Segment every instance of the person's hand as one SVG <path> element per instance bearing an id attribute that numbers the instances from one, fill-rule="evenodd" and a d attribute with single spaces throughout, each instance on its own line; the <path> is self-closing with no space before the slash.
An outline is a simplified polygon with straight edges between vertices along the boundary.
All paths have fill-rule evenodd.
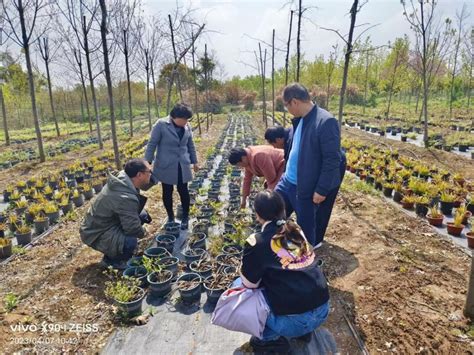
<path id="1" fill-rule="evenodd" d="M 196 164 L 194 164 L 193 168 L 194 172 L 198 172 L 199 170 L 199 166 L 196 162 Z"/>
<path id="2" fill-rule="evenodd" d="M 313 195 L 313 203 L 315 204 L 319 204 L 323 202 L 326 198 L 326 196 L 323 196 L 315 192 Z"/>
<path id="3" fill-rule="evenodd" d="M 242 197 L 241 202 L 240 208 L 243 209 L 247 208 L 246 207 L 247 202 L 247 198 L 246 197 Z"/>

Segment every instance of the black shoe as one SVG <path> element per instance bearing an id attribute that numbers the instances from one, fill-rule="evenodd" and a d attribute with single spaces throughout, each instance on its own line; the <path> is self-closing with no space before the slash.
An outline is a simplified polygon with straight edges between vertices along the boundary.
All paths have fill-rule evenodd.
<path id="1" fill-rule="evenodd" d="M 189 218 L 187 217 L 183 217 L 181 223 L 181 225 L 180 229 L 183 230 L 187 230 L 189 225 Z"/>
<path id="2" fill-rule="evenodd" d="M 168 217 L 167 222 L 166 220 L 166 224 L 170 223 L 174 223 L 175 221 L 174 217 Z"/>
<path id="3" fill-rule="evenodd" d="M 303 335 L 295 338 L 297 340 L 305 343 L 309 343 L 311 341 L 313 332 L 309 332 L 309 333 Z"/>
<path id="4" fill-rule="evenodd" d="M 269 341 L 262 341 L 256 337 L 252 336 L 249 342 L 255 353 L 270 353 L 285 354 L 289 353 L 290 345 L 288 341 L 285 337 L 281 336 L 278 339 Z"/>
<path id="5" fill-rule="evenodd" d="M 98 264 L 102 267 L 107 268 L 111 267 L 114 269 L 121 270 L 125 270 L 127 267 L 127 262 L 124 260 L 116 261 L 112 260 L 106 256 L 104 254 L 104 256 L 100 263 Z"/>

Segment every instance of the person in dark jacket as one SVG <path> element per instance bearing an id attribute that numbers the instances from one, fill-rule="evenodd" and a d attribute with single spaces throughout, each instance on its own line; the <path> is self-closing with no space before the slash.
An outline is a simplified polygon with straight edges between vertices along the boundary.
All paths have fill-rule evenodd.
<path id="1" fill-rule="evenodd" d="M 296 83 L 287 86 L 284 90 L 283 95 L 284 104 L 288 111 L 295 117 L 292 121 L 293 129 L 293 136 L 285 172 L 275 190 L 279 192 L 285 200 L 286 210 L 288 217 L 295 210 L 298 223 L 302 228 L 309 242 L 316 247 L 321 247 L 336 197 L 345 172 L 346 159 L 340 144 L 340 131 L 338 122 L 330 113 L 313 103 L 306 88 L 300 84 Z"/>
<path id="2" fill-rule="evenodd" d="M 255 353 L 264 353 L 269 352 L 286 353 L 289 349 L 289 343 L 285 337 L 294 338 L 309 342 L 315 329 L 325 322 L 329 313 L 329 295 L 328 286 L 312 247 L 306 239 L 300 227 L 294 221 L 285 221 L 285 204 L 281 196 L 273 191 L 265 190 L 256 195 L 254 204 L 257 220 L 262 226 L 262 231 L 247 238 L 244 250 L 239 281 L 247 288 L 263 287 L 263 293 L 270 309 L 261 340 L 255 337 L 250 338 L 250 343 Z"/>
<path id="3" fill-rule="evenodd" d="M 117 176 L 109 175 L 107 183 L 92 203 L 83 220 L 80 227 L 81 240 L 90 247 L 104 254 L 103 264 L 120 269 L 125 268 L 126 261 L 131 258 L 137 245 L 137 238 L 143 238 L 145 231 L 141 224 L 151 222 L 149 216 L 143 209 L 147 198 L 139 194 L 139 190 L 148 185 L 152 171 L 148 162 L 143 159 L 134 159 L 128 161 Z"/>
<path id="4" fill-rule="evenodd" d="M 293 132 L 292 128 L 285 128 L 281 126 L 275 126 L 273 127 L 269 127 L 265 132 L 264 138 L 267 142 L 275 148 L 284 150 L 284 155 L 285 161 L 287 161 L 289 154 Z"/>
<path id="5" fill-rule="evenodd" d="M 171 111 L 168 117 L 159 119 L 154 126 L 145 153 L 145 158 L 149 163 L 153 162 L 153 174 L 156 179 L 162 183 L 163 199 L 163 203 L 168 215 L 168 222 L 174 222 L 173 197 L 173 186 L 176 185 L 180 198 L 183 211 L 183 216 L 181 222 L 181 229 L 187 229 L 189 221 L 190 196 L 188 188 L 188 182 L 192 180 L 191 164 L 193 164 L 194 171 L 199 171 L 198 162 L 191 127 L 188 123 L 193 114 L 190 108 L 184 104 L 176 104 Z"/>

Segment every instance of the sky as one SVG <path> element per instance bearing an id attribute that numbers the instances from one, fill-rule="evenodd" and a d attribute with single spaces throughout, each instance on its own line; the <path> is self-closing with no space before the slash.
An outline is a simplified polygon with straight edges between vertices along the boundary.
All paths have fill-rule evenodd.
<path id="1" fill-rule="evenodd" d="M 288 35 L 290 7 L 296 9 L 297 1 L 292 5 L 286 0 L 177 0 L 145 0 L 145 13 L 166 15 L 175 9 L 177 1 L 180 6 L 194 8 L 196 20 L 206 23 L 206 27 L 209 32 L 198 42 L 197 51 L 202 50 L 206 42 L 224 69 L 220 74 L 226 78 L 238 75 L 242 76 L 256 74 L 254 50 L 258 50 L 258 41 L 249 37 L 271 43 L 272 29 L 276 31 L 276 47 L 285 50 Z M 321 27 L 336 29 L 344 36 L 348 31 L 350 22 L 349 11 L 353 0 L 303 0 L 303 7 L 309 7 L 303 18 L 301 47 L 306 59 L 311 60 L 320 55 L 328 56 L 333 45 L 339 42 L 339 48 L 343 49 L 343 43 L 335 33 L 321 29 Z M 384 45 L 398 37 L 402 37 L 405 33 L 412 37 L 410 27 L 403 14 L 403 7 L 399 0 L 369 0 L 357 16 L 357 25 L 361 24 L 378 25 L 365 33 L 361 38 L 370 35 L 373 45 Z M 439 15 L 454 18 L 465 2 L 471 15 L 467 23 L 474 24 L 474 0 L 439 0 L 437 11 Z M 280 67 L 284 65 L 285 52 L 277 51 L 275 55 L 275 66 Z M 297 20 L 296 15 L 293 20 L 293 38 L 291 54 L 296 54 L 296 26 Z M 355 31 L 356 36 L 368 26 L 362 26 Z"/>

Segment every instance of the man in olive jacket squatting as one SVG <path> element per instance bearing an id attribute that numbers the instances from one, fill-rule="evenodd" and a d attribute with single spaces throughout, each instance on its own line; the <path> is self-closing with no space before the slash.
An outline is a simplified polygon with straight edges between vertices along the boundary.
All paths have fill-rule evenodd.
<path id="1" fill-rule="evenodd" d="M 101 264 L 120 269 L 125 268 L 126 261 L 131 258 L 137 245 L 137 238 L 142 238 L 145 234 L 142 223 L 148 223 L 152 220 L 145 211 L 141 212 L 146 202 L 146 197 L 139 194 L 139 189 L 144 189 L 150 184 L 151 168 L 149 163 L 143 159 L 131 159 L 125 164 L 124 169 L 115 176 L 110 174 L 106 185 L 93 202 L 80 226 L 80 235 L 83 242 L 92 248 L 105 254 Z"/>

